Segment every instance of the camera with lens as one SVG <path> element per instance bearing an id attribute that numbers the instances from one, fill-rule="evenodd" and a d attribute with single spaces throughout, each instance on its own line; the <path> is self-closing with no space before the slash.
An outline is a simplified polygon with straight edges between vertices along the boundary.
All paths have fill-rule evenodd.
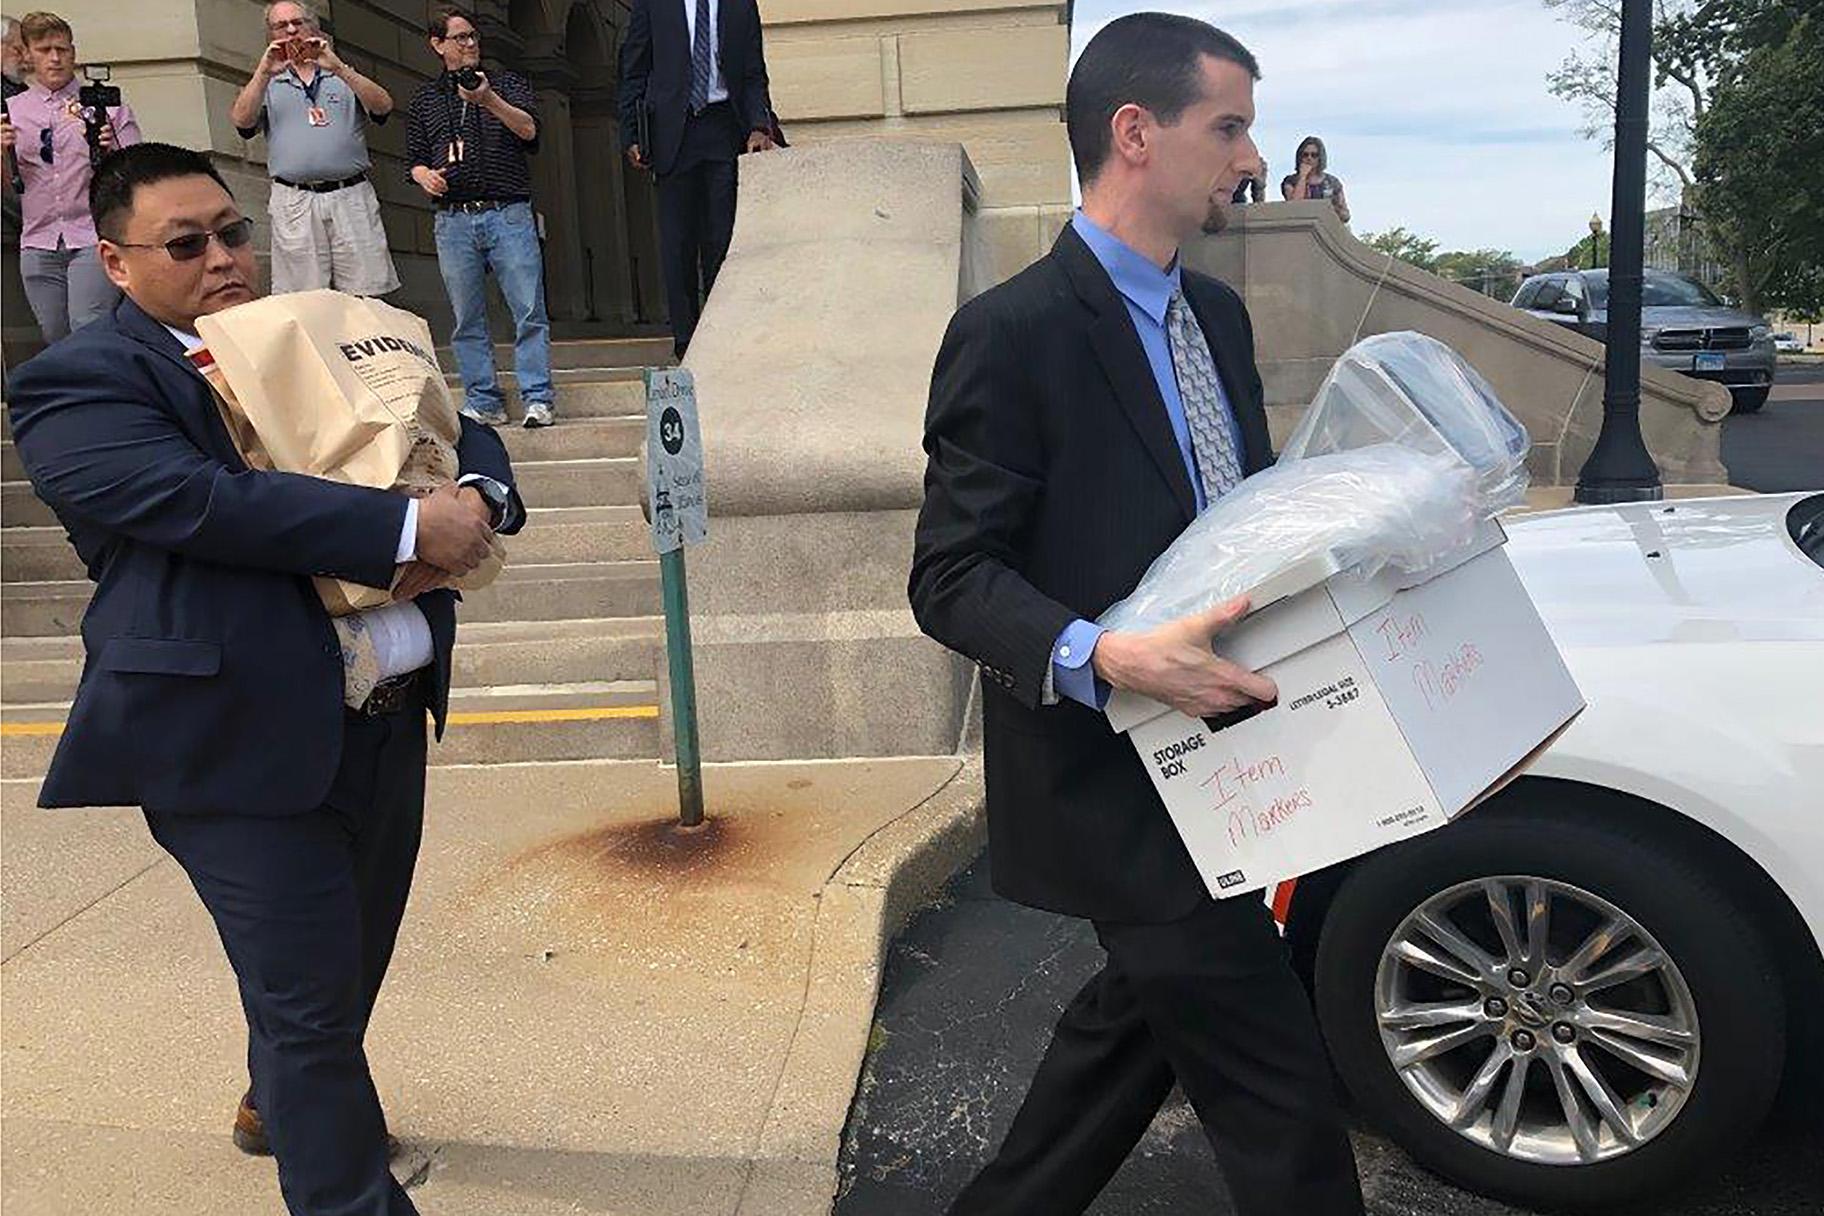
<path id="1" fill-rule="evenodd" d="M 455 80 L 461 88 L 472 91 L 480 87 L 483 79 L 482 74 L 475 66 L 465 66 L 455 71 Z"/>
<path id="2" fill-rule="evenodd" d="M 108 83 L 112 74 L 107 65 L 84 65 L 83 72 L 87 81 L 78 92 L 78 103 L 81 108 L 92 167 L 97 164 L 109 152 L 101 143 L 102 133 L 108 122 L 108 111 L 122 105 L 122 94 L 119 88 Z"/>

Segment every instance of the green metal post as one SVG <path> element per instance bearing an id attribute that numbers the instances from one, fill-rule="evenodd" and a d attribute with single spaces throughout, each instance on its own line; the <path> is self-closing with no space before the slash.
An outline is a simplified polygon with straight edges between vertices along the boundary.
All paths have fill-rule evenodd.
<path id="1" fill-rule="evenodd" d="M 680 548 L 660 555 L 660 561 L 680 804 L 680 824 L 688 829 L 702 824 L 704 816 L 701 769 L 684 550 Z"/>

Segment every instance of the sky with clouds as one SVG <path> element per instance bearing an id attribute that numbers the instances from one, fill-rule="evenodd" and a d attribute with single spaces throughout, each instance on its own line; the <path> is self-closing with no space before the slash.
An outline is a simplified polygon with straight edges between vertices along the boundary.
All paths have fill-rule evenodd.
<path id="1" fill-rule="evenodd" d="M 1330 170 L 1345 182 L 1357 234 L 1398 226 L 1439 241 L 1442 249 L 1504 248 L 1531 262 L 1564 251 L 1586 233 L 1593 210 L 1608 224 L 1612 166 L 1600 143 L 1580 136 L 1581 112 L 1547 93 L 1545 78 L 1585 36 L 1535 0 L 1153 0 L 1075 0 L 1072 58 L 1098 29 L 1116 16 L 1151 7 L 1202 18 L 1232 34 L 1255 54 L 1261 66 L 1254 137 L 1267 160 L 1272 198 L 1302 136 L 1316 133 L 1328 144 Z"/>

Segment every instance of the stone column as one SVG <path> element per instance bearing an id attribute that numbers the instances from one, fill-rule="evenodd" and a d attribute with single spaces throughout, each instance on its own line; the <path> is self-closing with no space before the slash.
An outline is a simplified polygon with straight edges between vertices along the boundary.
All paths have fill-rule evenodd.
<path id="1" fill-rule="evenodd" d="M 579 86 L 570 96 L 576 182 L 589 204 L 582 209 L 580 242 L 585 254 L 584 272 L 593 309 L 593 318 L 627 325 L 636 319 L 629 253 L 628 222 L 615 93 L 612 83 Z"/>
<path id="2" fill-rule="evenodd" d="M 543 218 L 547 307 L 552 320 L 578 320 L 587 318 L 588 304 L 584 280 L 583 244 L 580 237 L 578 184 L 569 94 L 576 84 L 574 69 L 550 47 L 531 46 L 522 61 L 527 76 L 538 96 L 540 132 L 538 152 L 530 158 L 534 206 Z"/>

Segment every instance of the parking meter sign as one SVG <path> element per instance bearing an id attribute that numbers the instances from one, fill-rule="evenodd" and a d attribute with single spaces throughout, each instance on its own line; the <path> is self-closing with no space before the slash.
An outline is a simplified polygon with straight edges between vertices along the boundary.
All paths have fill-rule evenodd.
<path id="1" fill-rule="evenodd" d="M 649 431 L 647 450 L 648 505 L 655 552 L 663 554 L 706 539 L 707 513 L 701 442 L 692 374 L 685 369 L 651 369 L 645 373 Z"/>

